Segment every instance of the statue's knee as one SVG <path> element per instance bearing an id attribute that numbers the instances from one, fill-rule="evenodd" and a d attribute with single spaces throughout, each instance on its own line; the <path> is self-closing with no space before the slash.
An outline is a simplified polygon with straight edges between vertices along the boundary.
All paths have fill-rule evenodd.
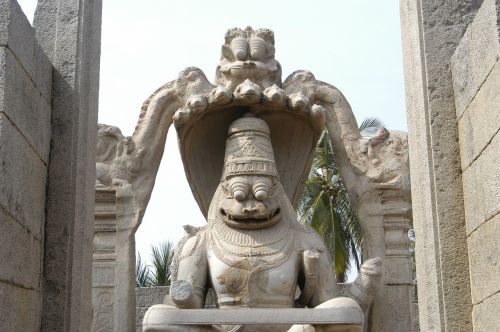
<path id="1" fill-rule="evenodd" d="M 358 303 L 354 300 L 350 298 L 346 297 L 336 297 L 338 298 L 331 299 L 320 304 L 315 308 L 336 308 L 349 309 L 358 310 L 362 311 Z"/>
<path id="2" fill-rule="evenodd" d="M 293 325 L 287 332 L 314 332 L 316 331 L 314 327 L 312 325 L 308 324 L 303 325 L 295 324 L 297 325 Z"/>

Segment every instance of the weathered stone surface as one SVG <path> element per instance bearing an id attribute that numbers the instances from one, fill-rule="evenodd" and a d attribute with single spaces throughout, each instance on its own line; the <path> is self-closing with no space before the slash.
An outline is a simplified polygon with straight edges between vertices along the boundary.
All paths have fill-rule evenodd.
<path id="1" fill-rule="evenodd" d="M 493 294 L 500 292 L 500 266 L 499 262 L 500 252 L 500 213 L 497 216 L 484 223 L 469 236 L 468 240 L 470 261 L 471 285 L 472 304 L 477 304 Z"/>
<path id="2" fill-rule="evenodd" d="M 34 45 L 35 41 L 33 29 L 18 3 L 14 0 L 0 0 L 0 46 L 7 46 L 15 55 L 19 59 L 29 76 L 32 76 L 34 65 L 33 61 L 34 51 Z"/>
<path id="3" fill-rule="evenodd" d="M 484 220 L 487 220 L 500 213 L 500 178 L 499 174 L 500 156 L 500 132 L 497 133 L 490 143 L 476 162 L 478 162 L 478 171 L 481 176 L 477 181 L 481 181 L 484 191 L 483 195 L 484 201 Z"/>
<path id="4" fill-rule="evenodd" d="M 149 307 L 156 304 L 162 304 L 165 296 L 169 294 L 169 286 L 162 286 L 160 287 L 146 287 L 136 288 L 136 332 L 142 332 L 142 324 L 144 316 Z"/>
<path id="5" fill-rule="evenodd" d="M 400 0 L 400 7 L 403 47 L 403 54 L 407 115 L 409 130 L 408 134 L 410 165 L 413 224 L 416 236 L 419 240 L 415 243 L 416 255 L 416 271 L 418 280 L 419 318 L 420 326 L 429 330 L 434 329 L 439 330 L 442 325 L 442 319 L 439 313 L 441 307 L 440 296 L 439 260 L 425 258 L 439 256 L 439 247 L 435 246 L 439 241 L 432 222 L 434 217 L 432 204 L 433 196 L 432 190 L 428 190 L 433 184 L 433 179 L 430 173 L 432 156 L 430 151 L 426 148 L 430 142 L 427 136 L 421 133 L 428 133 L 427 123 L 428 124 L 427 112 L 424 112 L 426 103 L 424 96 L 426 91 L 424 71 L 425 65 L 425 60 L 421 55 L 422 44 L 419 14 L 420 8 L 415 0 Z"/>
<path id="6" fill-rule="evenodd" d="M 359 308 L 357 308 L 354 301 L 346 298 L 339 299 L 336 301 L 343 304 L 338 307 L 309 309 L 297 308 L 273 308 L 273 310 L 261 308 L 248 309 L 244 310 L 238 309 L 213 310 L 207 309 L 173 310 L 167 305 L 156 305 L 151 308 L 146 315 L 144 321 L 145 331 L 159 331 L 155 329 L 167 328 L 169 324 L 173 324 L 186 325 L 191 324 L 196 325 L 219 324 L 239 324 L 262 325 L 266 324 L 273 325 L 283 325 L 296 323 L 325 324 L 339 325 L 345 328 L 345 325 L 355 325 L 362 326 L 363 314 Z M 338 330 L 347 332 L 362 331 L 362 327 L 353 329 Z"/>
<path id="7" fill-rule="evenodd" d="M 8 48 L 12 52 L 26 74 L 33 82 L 47 102 L 50 103 L 51 97 L 51 83 L 52 67 L 50 62 L 34 37 L 35 33 L 28 20 L 15 0 L 2 0 L 0 3 L 0 45 Z"/>
<path id="8" fill-rule="evenodd" d="M 386 279 L 387 284 L 394 285 L 409 285 L 411 282 L 411 269 L 410 262 L 406 257 L 402 255 L 398 257 L 387 257 L 384 263 Z"/>
<path id="9" fill-rule="evenodd" d="M 22 226 L 8 215 L 4 209 L 0 207 L 0 251 L 2 258 L 0 272 L 0 281 L 11 283 L 27 289 L 34 289 L 39 290 L 41 273 L 41 241 L 33 237 L 27 229 Z"/>
<path id="10" fill-rule="evenodd" d="M 40 305 L 41 299 L 41 295 L 39 291 L 17 287 L 11 284 L 0 281 L 0 298 L 2 302 L 0 306 L 0 331 L 12 331 L 33 332 L 40 331 L 40 317 L 41 309 Z"/>
<path id="11" fill-rule="evenodd" d="M 459 121 L 459 137 L 461 160 L 462 169 L 464 170 L 482 153 L 485 148 L 491 141 L 493 137 L 500 129 L 500 95 L 498 92 L 500 88 L 500 61 L 497 61 L 481 87 Z"/>
<path id="12" fill-rule="evenodd" d="M 0 47 L 0 81 L 4 87 L 2 92 L 0 92 L 0 112 L 4 112 L 20 131 L 42 160 L 48 164 L 50 140 L 51 131 L 50 126 L 51 115 L 50 104 L 42 96 L 30 77 L 11 51 L 5 47 Z M 42 68 L 49 71 L 45 74 L 50 78 L 51 68 Z"/>
<path id="13" fill-rule="evenodd" d="M 471 165 L 464 171 L 462 176 L 464 196 L 464 203 L 466 222 L 466 230 L 468 235 L 478 227 L 485 221 L 484 193 L 483 184 L 480 179 L 482 172 L 480 168 L 480 162 L 477 161 Z"/>
<path id="14" fill-rule="evenodd" d="M 91 294 L 91 274 L 94 201 L 95 165 L 95 143 L 97 127 L 97 107 L 99 80 L 100 37 L 102 2 L 89 0 L 75 1 L 39 0 L 35 14 L 34 23 L 37 40 L 54 66 L 51 95 L 52 107 L 52 131 L 47 190 L 46 219 L 46 237 L 44 242 L 43 297 L 42 331 L 65 331 L 69 328 L 76 331 L 89 331 L 92 319 Z"/>
<path id="15" fill-rule="evenodd" d="M 455 102 L 457 119 L 461 118 L 463 113 L 467 108 L 500 56 L 500 50 L 499 35 L 497 27 L 497 8 L 500 4 L 497 0 L 485 0 L 471 23 L 467 29 L 456 50 L 451 59 L 451 67 L 453 78 L 453 85 L 455 93 Z"/>
<path id="16" fill-rule="evenodd" d="M 0 190 L 0 206 L 10 215 L 14 218 L 28 230 L 34 238 L 41 240 L 44 217 L 46 173 L 46 167 L 34 151 L 28 144 L 23 137 L 4 114 L 0 112 L 0 156 L 2 156 L 2 161 L 0 164 L 0 182 L 2 185 L 2 190 Z"/>
<path id="17" fill-rule="evenodd" d="M 471 331 L 471 307 L 468 258 L 463 201 L 458 133 L 453 85 L 450 68 L 450 60 L 467 27 L 473 19 L 480 5 L 479 1 L 440 2 L 429 0 L 401 0 L 402 29 L 409 135 L 411 176 L 415 232 L 418 240 L 416 248 L 417 278 L 423 285 L 419 283 L 420 325 L 421 330 Z"/>
<path id="18" fill-rule="evenodd" d="M 149 307 L 155 304 L 159 304 L 163 303 L 163 298 L 169 294 L 169 288 L 171 287 L 165 286 L 161 286 L 163 287 L 157 286 L 159 287 L 146 287 L 136 288 L 136 307 Z"/>
<path id="19" fill-rule="evenodd" d="M 472 314 L 475 332 L 487 332 L 496 331 L 500 325 L 500 315 L 498 315 L 498 310 L 500 307 L 500 293 L 496 293 L 496 294 L 488 298 L 481 303 L 474 306 Z"/>
<path id="20" fill-rule="evenodd" d="M 40 45 L 37 40 L 35 40 L 34 51 L 34 69 L 33 71 L 32 80 L 44 99 L 46 100 L 48 104 L 51 104 L 52 86 L 52 65 L 44 51 Z"/>
<path id="21" fill-rule="evenodd" d="M 392 329 L 391 331 L 412 331 L 412 320 L 407 318 L 409 314 L 406 308 L 399 308 L 398 305 L 399 303 L 408 302 L 412 303 L 411 296 L 411 289 L 405 285 L 390 285 L 386 287 L 391 288 L 391 292 L 388 292 L 388 296 L 387 301 L 389 310 L 387 311 L 391 313 L 391 321 L 390 325 Z"/>

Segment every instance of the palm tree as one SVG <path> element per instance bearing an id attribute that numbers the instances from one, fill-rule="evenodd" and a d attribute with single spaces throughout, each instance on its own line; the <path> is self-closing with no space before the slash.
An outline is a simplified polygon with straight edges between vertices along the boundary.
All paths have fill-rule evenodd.
<path id="1" fill-rule="evenodd" d="M 315 229 L 325 243 L 333 261 L 332 267 L 339 282 L 345 282 L 349 271 L 351 271 L 353 262 L 358 272 L 362 259 L 362 246 L 363 242 L 361 226 L 351 204 L 349 195 L 339 173 L 329 136 L 325 129 L 318 142 L 310 173 L 305 185 L 304 192 L 299 202 L 297 210 L 301 223 L 309 225 Z M 364 134 L 382 126 L 381 121 L 375 118 L 367 118 L 361 124 L 359 129 Z"/>
<path id="2" fill-rule="evenodd" d="M 136 267 L 136 287 L 170 286 L 171 280 L 171 273 L 170 266 L 172 262 L 174 253 L 174 245 L 170 242 L 166 242 L 156 246 L 152 246 L 152 266 L 148 265 L 143 262 L 139 253 L 137 254 Z"/>

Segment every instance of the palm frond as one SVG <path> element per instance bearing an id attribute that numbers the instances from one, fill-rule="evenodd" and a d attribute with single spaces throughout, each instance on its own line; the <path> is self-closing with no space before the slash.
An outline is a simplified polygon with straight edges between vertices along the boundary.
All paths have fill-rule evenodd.
<path id="1" fill-rule="evenodd" d="M 136 264 L 136 287 L 147 287 L 151 286 L 152 281 L 151 278 L 151 274 L 147 265 L 143 262 L 141 258 L 140 253 L 137 253 Z"/>
<path id="2" fill-rule="evenodd" d="M 174 248 L 172 242 L 165 242 L 156 247 L 152 245 L 152 265 L 153 269 L 152 276 L 152 283 L 156 286 L 170 286 L 170 281 L 171 273 L 170 268 L 172 261 L 174 253 Z"/>
<path id="3" fill-rule="evenodd" d="M 303 194 L 299 202 L 297 210 L 300 221 L 311 226 L 322 238 L 332 259 L 332 267 L 339 282 L 345 281 L 349 272 L 353 267 L 359 271 L 362 259 L 362 252 L 363 238 L 361 225 L 353 209 L 348 192 L 340 177 L 329 135 L 325 130 L 318 141 L 309 176 L 306 181 Z M 381 121 L 374 118 L 368 118 L 361 125 L 362 129 L 382 125 Z"/>
<path id="4" fill-rule="evenodd" d="M 384 124 L 380 119 L 373 117 L 367 117 L 369 118 L 365 118 L 359 126 L 359 130 L 362 131 L 369 129 L 376 129 L 380 128 L 384 126 Z"/>

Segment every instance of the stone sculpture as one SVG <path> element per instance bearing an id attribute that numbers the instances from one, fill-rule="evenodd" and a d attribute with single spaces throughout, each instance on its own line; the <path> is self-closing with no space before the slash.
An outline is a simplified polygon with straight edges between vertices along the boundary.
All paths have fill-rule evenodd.
<path id="1" fill-rule="evenodd" d="M 216 86 L 212 85 L 198 68 L 188 68 L 181 73 L 177 81 L 168 84 L 156 92 L 145 105 L 140 118 L 147 122 L 150 103 L 158 100 L 158 95 L 177 95 L 179 108 L 172 117 L 178 132 L 181 152 L 189 181 L 200 207 L 209 220 L 207 226 L 200 229 L 188 228 L 188 233 L 178 246 L 173 274 L 172 299 L 177 308 L 203 308 L 208 287 L 212 287 L 217 295 L 218 305 L 222 308 L 283 308 L 324 306 L 353 309 L 361 312 L 359 304 L 365 311 L 372 298 L 374 289 L 380 276 L 380 260 L 367 261 L 357 283 L 344 288 L 344 292 L 359 301 L 339 297 L 341 291 L 334 278 L 329 258 L 321 241 L 314 232 L 298 224 L 292 204 L 297 202 L 308 170 L 316 141 L 324 125 L 330 104 L 345 100 L 337 89 L 317 81 L 309 72 L 296 72 L 281 86 L 281 66 L 274 58 L 274 34 L 268 29 L 229 29 L 222 50 L 222 57 L 216 73 Z M 354 127 L 352 135 L 359 134 L 353 115 L 340 109 L 342 125 Z M 167 308 L 153 307 L 145 317 L 145 330 L 154 330 L 156 312 Z M 362 323 L 361 319 L 348 329 L 353 331 L 361 329 Z M 281 330 L 276 327 L 261 327 L 257 330 Z M 293 137 L 288 136 L 287 130 L 295 131 Z M 172 326 L 164 326 L 165 330 L 175 330 Z M 296 290 L 300 288 L 300 295 L 295 299 Z M 305 327 L 295 326 L 291 329 L 300 329 Z M 281 130 L 272 130 L 284 125 Z"/>
<path id="2" fill-rule="evenodd" d="M 227 309 L 217 314 L 219 321 L 204 320 L 206 316 L 195 309 L 189 309 L 190 322 L 169 319 L 184 316 L 184 308 L 203 308 L 207 289 L 214 288 L 220 308 L 250 308 L 245 319 L 250 324 L 260 323 L 252 318 L 264 313 L 251 314 L 260 308 L 292 308 L 304 306 L 315 312 L 323 307 L 332 307 L 330 320 L 312 318 L 300 321 L 295 320 L 291 311 L 284 313 L 283 325 L 260 327 L 245 326 L 244 331 L 286 330 L 294 323 L 312 323 L 312 325 L 293 325 L 291 331 L 359 331 L 363 323 L 362 311 L 367 313 L 374 298 L 377 302 L 376 310 L 370 310 L 370 320 L 383 330 L 389 316 L 384 292 L 376 291 L 382 276 L 381 258 L 396 253 L 398 259 L 408 258 L 398 251 L 405 244 L 404 235 L 409 207 L 406 136 L 383 129 L 371 141 L 362 138 L 348 102 L 336 87 L 317 80 L 309 71 L 295 71 L 281 84 L 281 67 L 274 57 L 274 33 L 268 29 L 234 29 L 227 31 L 214 85 L 210 83 L 202 71 L 193 67 L 185 69 L 176 80 L 166 84 L 153 93 L 143 105 L 133 137 L 123 137 L 117 128 L 101 126 L 102 145 L 99 149 L 98 185 L 116 189 L 118 219 L 122 218 L 131 230 L 137 228 L 147 205 L 162 155 L 168 129 L 173 122 L 177 130 L 180 149 L 188 180 L 196 200 L 209 223 L 203 228 L 186 227 L 187 235 L 177 247 L 171 304 L 151 307 L 144 320 L 144 331 L 155 331 L 220 329 L 212 324 L 232 321 Z M 336 284 L 324 246 L 314 232 L 298 224 L 293 208 L 300 197 L 311 163 L 316 143 L 325 126 L 333 143 L 336 160 L 347 188 L 358 211 L 367 240 L 365 257 L 374 258 L 365 262 L 356 281 L 350 284 Z M 386 214 L 403 222 L 386 227 Z M 397 208 L 384 205 L 386 201 L 397 202 Z M 396 250 L 388 251 L 388 239 Z M 404 292 L 408 291 L 408 282 L 403 281 Z"/>

